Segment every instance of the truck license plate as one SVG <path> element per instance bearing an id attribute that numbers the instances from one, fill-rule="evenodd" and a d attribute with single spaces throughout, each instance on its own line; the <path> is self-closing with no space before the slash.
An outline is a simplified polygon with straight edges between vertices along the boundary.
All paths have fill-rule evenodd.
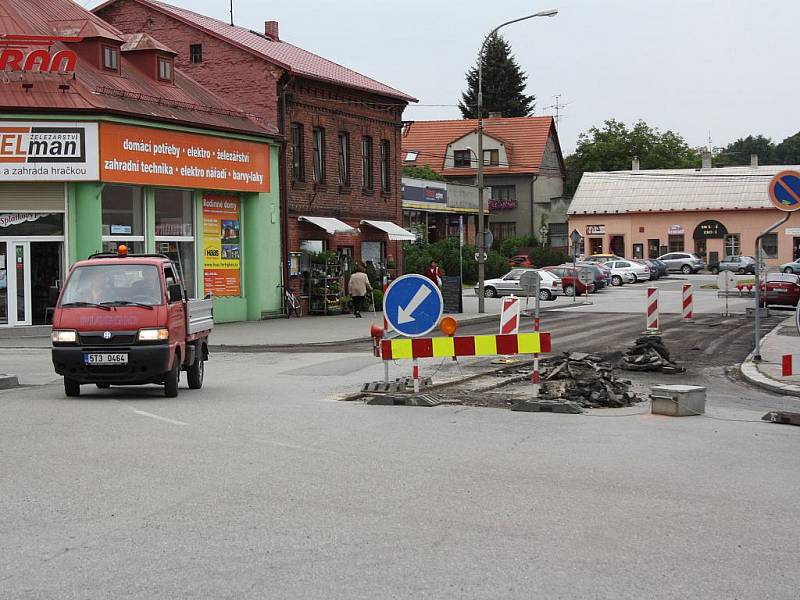
<path id="1" fill-rule="evenodd" d="M 89 365 L 109 365 L 128 364 L 128 353 L 84 353 L 84 364 Z"/>

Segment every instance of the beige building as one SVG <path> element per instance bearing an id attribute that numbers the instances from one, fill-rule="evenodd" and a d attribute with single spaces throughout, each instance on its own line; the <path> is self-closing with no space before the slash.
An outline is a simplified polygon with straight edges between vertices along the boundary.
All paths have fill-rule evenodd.
<path id="1" fill-rule="evenodd" d="M 654 258 L 669 252 L 695 252 L 711 263 L 728 255 L 755 255 L 755 241 L 757 236 L 779 220 L 785 214 L 771 204 L 768 194 L 768 186 L 773 176 L 782 170 L 800 170 L 800 166 L 749 166 L 735 167 L 668 170 L 642 170 L 584 173 L 569 209 L 569 229 L 578 231 L 583 237 L 583 252 L 590 254 L 609 252 L 632 258 Z M 794 213 L 787 222 L 762 239 L 763 257 L 767 266 L 775 266 L 800 256 L 800 214 Z"/>
<path id="2" fill-rule="evenodd" d="M 549 242 L 556 247 L 567 247 L 566 211 L 569 203 L 563 196 L 565 171 L 558 138 L 552 117 L 490 118 L 484 120 L 483 151 L 485 187 L 491 188 L 487 221 L 496 241 L 513 236 L 535 235 L 538 239 L 542 226 L 547 227 Z M 462 119 L 442 121 L 419 121 L 411 123 L 403 132 L 402 142 L 404 166 L 427 166 L 451 182 L 474 185 L 477 172 L 477 120 Z"/>

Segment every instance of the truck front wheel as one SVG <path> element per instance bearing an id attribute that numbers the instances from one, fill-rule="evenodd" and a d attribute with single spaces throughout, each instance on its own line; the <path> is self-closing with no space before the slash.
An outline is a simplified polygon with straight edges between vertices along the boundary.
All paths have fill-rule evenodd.
<path id="1" fill-rule="evenodd" d="M 199 389 L 203 386 L 204 372 L 204 362 L 202 356 L 201 351 L 198 351 L 193 364 L 189 368 L 187 372 L 187 381 L 190 389 Z"/>
<path id="2" fill-rule="evenodd" d="M 64 388 L 66 396 L 71 397 L 76 397 L 80 396 L 80 384 L 76 381 L 70 378 L 64 377 Z"/>
<path id="3" fill-rule="evenodd" d="M 169 398 L 177 397 L 180 375 L 180 359 L 177 353 L 173 359 L 173 365 L 170 371 L 167 373 L 164 384 L 164 393 L 165 397 L 171 397 Z"/>

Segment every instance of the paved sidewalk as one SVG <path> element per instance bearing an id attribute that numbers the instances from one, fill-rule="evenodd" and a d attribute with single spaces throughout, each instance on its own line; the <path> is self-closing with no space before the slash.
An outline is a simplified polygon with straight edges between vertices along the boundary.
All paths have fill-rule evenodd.
<path id="1" fill-rule="evenodd" d="M 800 336 L 797 331 L 794 321 L 795 317 L 792 315 L 779 324 L 775 329 L 764 337 L 761 342 L 761 351 L 762 361 L 755 363 L 752 354 L 741 364 L 741 371 L 744 378 L 751 383 L 779 394 L 796 396 L 800 396 L 800 375 L 782 377 L 782 363 L 781 359 L 784 354 L 800 354 Z"/>

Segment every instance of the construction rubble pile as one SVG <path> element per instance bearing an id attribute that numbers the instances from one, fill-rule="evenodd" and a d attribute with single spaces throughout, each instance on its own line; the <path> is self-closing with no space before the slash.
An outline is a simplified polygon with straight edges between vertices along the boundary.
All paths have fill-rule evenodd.
<path id="1" fill-rule="evenodd" d="M 575 402 L 583 408 L 614 408 L 630 406 L 642 400 L 631 389 L 631 381 L 621 380 L 613 376 L 613 366 L 599 356 L 573 352 L 548 359 L 543 374 L 542 397 L 546 399 L 555 399 Z"/>
<path id="2" fill-rule="evenodd" d="M 656 371 L 669 374 L 680 373 L 685 369 L 670 360 L 670 354 L 661 337 L 657 335 L 648 334 L 637 338 L 635 344 L 625 352 L 619 365 L 623 369 L 633 371 Z"/>

